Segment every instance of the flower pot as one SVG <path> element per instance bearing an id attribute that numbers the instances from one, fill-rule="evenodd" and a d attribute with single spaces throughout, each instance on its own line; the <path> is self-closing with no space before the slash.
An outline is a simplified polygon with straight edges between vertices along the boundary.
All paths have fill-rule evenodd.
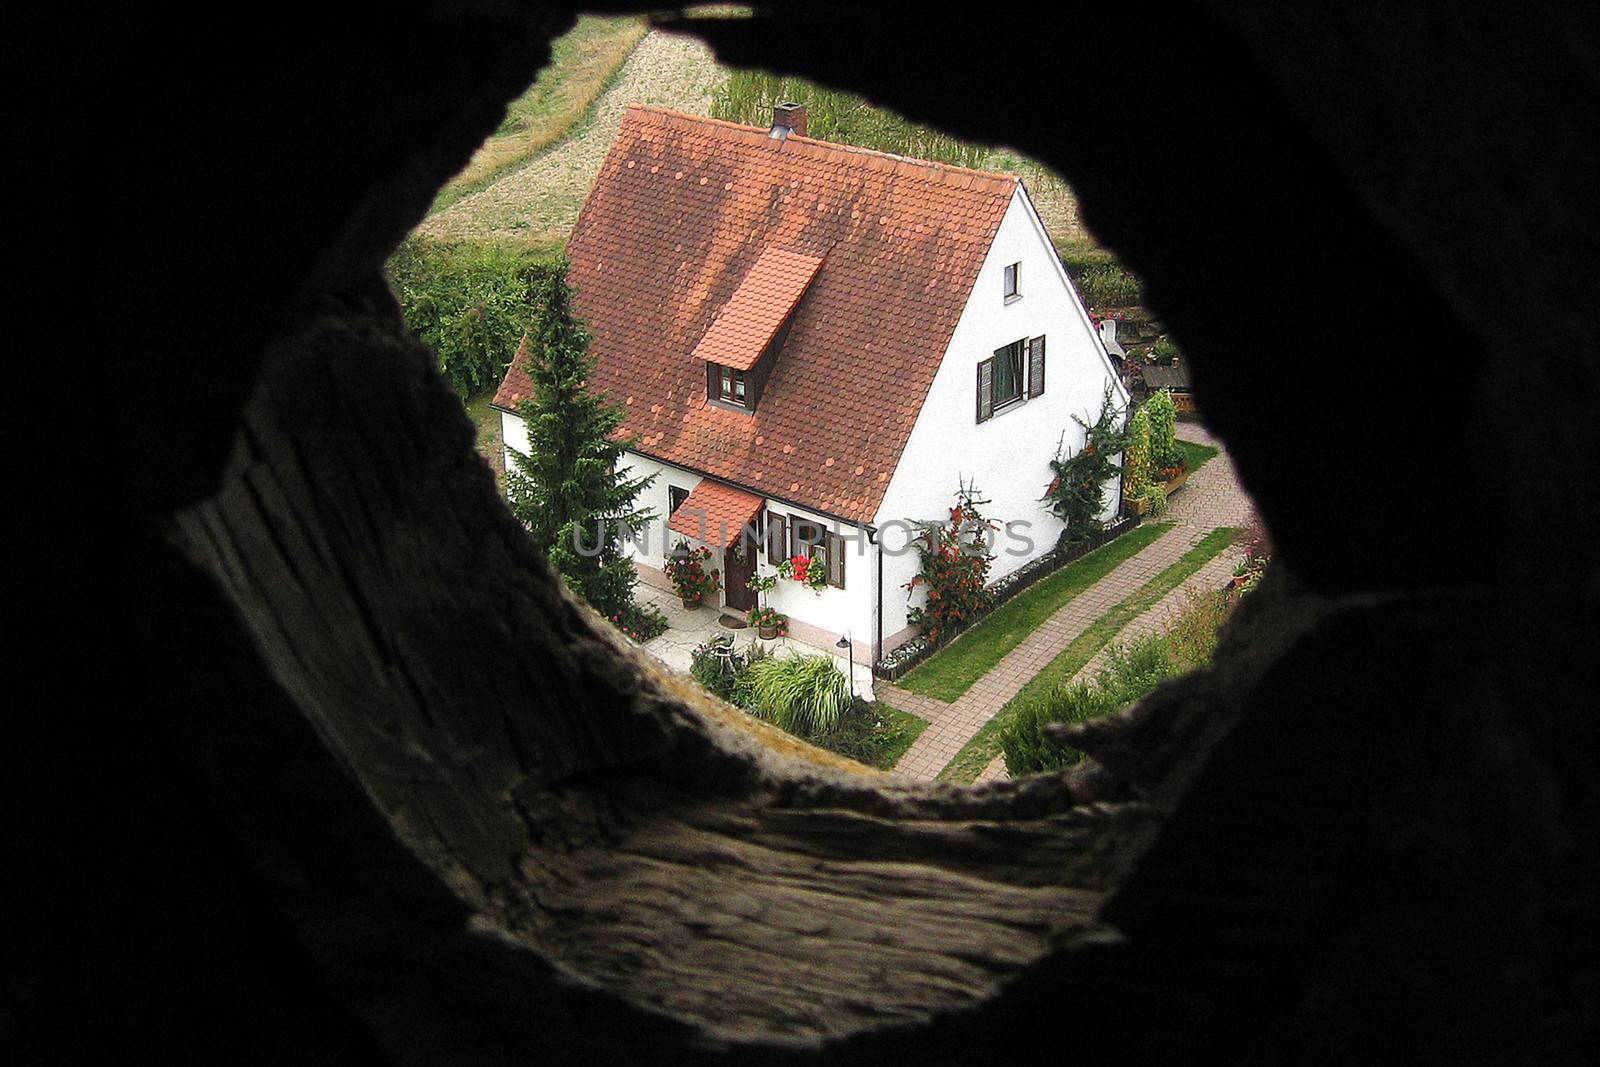
<path id="1" fill-rule="evenodd" d="M 692 610 L 700 607 L 703 600 L 703 596 L 696 596 L 692 598 L 685 597 L 681 599 L 682 604 L 685 609 Z"/>
<path id="2" fill-rule="evenodd" d="M 1186 469 L 1180 471 L 1177 475 L 1170 480 L 1163 483 L 1163 489 L 1169 495 L 1182 486 L 1186 482 L 1189 471 Z"/>
<path id="3" fill-rule="evenodd" d="M 776 625 L 763 625 L 758 628 L 758 634 L 761 639 L 766 640 L 775 640 L 779 635 L 779 627 Z"/>
<path id="4" fill-rule="evenodd" d="M 1128 498 L 1125 502 L 1130 513 L 1136 516 L 1142 516 L 1148 511 L 1149 507 L 1148 500 Z"/>

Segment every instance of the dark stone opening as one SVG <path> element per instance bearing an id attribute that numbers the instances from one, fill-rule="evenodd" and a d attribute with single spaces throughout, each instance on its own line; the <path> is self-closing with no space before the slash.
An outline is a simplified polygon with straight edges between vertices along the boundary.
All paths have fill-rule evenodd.
<path id="1" fill-rule="evenodd" d="M 1190 356 L 1197 393 L 1268 518 L 1290 570 L 1250 609 L 1215 668 L 1087 738 L 1104 770 L 1090 796 L 1048 779 L 975 792 L 892 787 L 773 757 L 705 716 L 590 624 L 527 553 L 470 449 L 467 423 L 399 322 L 378 265 L 541 62 L 570 11 L 489 1 L 276 9 L 243 34 L 163 12 L 28 11 L 6 43 L 13 159 L 29 163 L 20 318 L 55 335 L 21 358 L 23 501 L 17 564 L 31 576 L 4 799 L 13 832 L 0 1036 L 23 1063 L 137 1047 L 171 1059 L 494 1062 L 531 1056 L 793 1058 L 861 1058 L 980 1055 L 1002 1041 L 1130 1058 L 1358 1058 L 1414 1047 L 1439 1058 L 1571 1060 L 1595 1030 L 1595 786 L 1596 499 L 1580 474 L 1595 445 L 1594 27 L 1575 3 L 1480 15 L 1426 3 L 1401 22 L 1334 0 L 1286 13 L 1233 2 L 1074 12 L 1070 40 L 985 10 L 913 18 L 846 5 L 773 5 L 755 20 L 692 23 L 730 62 L 782 67 L 863 92 L 964 136 L 1013 143 L 1066 173 L 1094 230 L 1137 270 Z M 1130 162 L 1107 131 L 1136 131 L 1163 159 Z M 995 110 L 991 66 L 972 57 L 1003 57 L 1012 107 Z M 862 64 L 861 40 L 898 42 Z"/>

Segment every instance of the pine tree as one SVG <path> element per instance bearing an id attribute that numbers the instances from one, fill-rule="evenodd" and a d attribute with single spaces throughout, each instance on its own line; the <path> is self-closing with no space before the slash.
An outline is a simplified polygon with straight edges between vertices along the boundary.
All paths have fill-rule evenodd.
<path id="1" fill-rule="evenodd" d="M 624 420 L 624 408 L 587 387 L 596 362 L 589 352 L 590 335 L 572 313 L 567 264 L 563 259 L 533 289 L 534 315 L 521 354 L 533 386 L 533 396 L 521 400 L 518 408 L 527 429 L 529 451 L 525 454 L 510 449 L 513 467 L 506 472 L 510 507 L 574 592 L 610 619 L 626 615 L 632 607 L 636 576 L 617 536 L 620 528 L 642 529 L 655 516 L 635 500 L 655 477 L 630 477 L 631 468 L 617 465 L 634 440 L 612 438 Z"/>

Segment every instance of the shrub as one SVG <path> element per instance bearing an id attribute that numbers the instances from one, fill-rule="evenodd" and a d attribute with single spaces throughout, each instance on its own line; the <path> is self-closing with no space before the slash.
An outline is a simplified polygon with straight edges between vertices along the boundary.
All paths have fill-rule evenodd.
<path id="1" fill-rule="evenodd" d="M 1104 491 L 1106 483 L 1123 469 L 1110 457 L 1127 451 L 1128 431 L 1118 425 L 1122 420 L 1123 410 L 1113 404 L 1109 387 L 1104 395 L 1101 412 L 1093 426 L 1074 414 L 1073 419 L 1086 431 L 1084 447 L 1074 454 L 1066 455 L 1059 444 L 1056 455 L 1048 464 L 1056 476 L 1042 499 L 1048 502 L 1049 509 L 1067 526 L 1062 535 L 1062 543 L 1068 545 L 1082 543 L 1101 527 L 1100 515 L 1104 507 Z"/>
<path id="2" fill-rule="evenodd" d="M 1124 457 L 1124 496 L 1133 499 L 1144 498 L 1146 489 L 1151 485 L 1150 471 L 1151 463 L 1151 431 L 1148 411 L 1142 408 L 1128 421 L 1128 442 Z"/>
<path id="3" fill-rule="evenodd" d="M 990 606 L 994 596 L 987 586 L 987 578 L 994 556 L 989 551 L 988 532 L 997 527 L 981 513 L 975 486 L 965 485 L 958 490 L 957 500 L 944 523 L 922 523 L 922 533 L 915 545 L 922 561 L 917 576 L 903 586 L 909 593 L 922 586 L 926 591 L 926 603 L 909 609 L 908 622 L 918 626 L 931 641 L 938 642 L 957 631 Z"/>
<path id="4" fill-rule="evenodd" d="M 1079 271 L 1075 278 L 1080 293 L 1087 305 L 1092 308 L 1137 306 L 1143 302 L 1142 283 L 1138 277 L 1118 263 L 1090 265 Z"/>
<path id="5" fill-rule="evenodd" d="M 750 710 L 759 717 L 767 720 L 792 733 L 805 737 L 827 732 L 836 726 L 841 711 L 849 697 L 849 681 L 828 655 L 809 657 L 791 653 L 759 660 L 750 664 L 745 674 Z"/>
<path id="6" fill-rule="evenodd" d="M 1222 590 L 1190 591 L 1184 610 L 1160 631 L 1108 649 L 1106 664 L 1093 680 L 1066 684 L 1023 705 L 1001 732 L 1000 741 L 1009 773 L 1015 776 L 1062 768 L 1078 762 L 1084 754 L 1067 743 L 1050 737 L 1045 728 L 1054 723 L 1077 723 L 1116 713 L 1148 695 L 1164 679 L 1206 665 L 1214 653 L 1220 629 L 1230 609 Z"/>
<path id="7" fill-rule="evenodd" d="M 1066 743 L 1049 737 L 1043 729 L 1053 723 L 1073 723 L 1103 716 L 1118 710 L 1118 704 L 1106 693 L 1086 683 L 1071 683 L 1024 704 L 1001 732 L 1001 744 L 1009 774 L 1013 777 L 1066 767 L 1079 761 L 1084 754 Z"/>
<path id="8" fill-rule="evenodd" d="M 628 637 L 636 642 L 643 644 L 666 632 L 668 628 L 668 619 L 655 605 L 648 603 L 630 602 L 623 610 L 610 616 L 610 621 Z"/>
<path id="9" fill-rule="evenodd" d="M 704 564 L 711 556 L 710 550 L 703 546 L 691 549 L 686 540 L 680 539 L 668 555 L 663 569 L 679 598 L 686 601 L 698 600 L 720 588 L 720 580 L 716 574 L 705 572 Z"/>
<path id="10" fill-rule="evenodd" d="M 1187 464 L 1183 452 L 1176 444 L 1175 432 L 1176 422 L 1176 408 L 1168 390 L 1162 389 L 1153 394 L 1146 402 L 1143 409 L 1148 414 L 1150 429 L 1150 462 L 1152 471 L 1175 468 L 1181 469 Z"/>
<path id="11" fill-rule="evenodd" d="M 440 370 L 453 389 L 464 398 L 497 387 L 534 315 L 534 297 L 542 280 L 558 269 L 553 257 L 512 244 L 476 242 L 440 243 L 414 237 L 404 240 L 385 266 L 409 329 L 437 354 Z"/>
<path id="12" fill-rule="evenodd" d="M 753 642 L 742 653 L 734 650 L 730 636 L 723 652 L 719 654 L 710 642 L 699 645 L 691 652 L 690 675 L 711 693 L 729 702 L 742 705 L 744 701 L 742 690 L 750 665 L 767 657 L 766 653 Z"/>

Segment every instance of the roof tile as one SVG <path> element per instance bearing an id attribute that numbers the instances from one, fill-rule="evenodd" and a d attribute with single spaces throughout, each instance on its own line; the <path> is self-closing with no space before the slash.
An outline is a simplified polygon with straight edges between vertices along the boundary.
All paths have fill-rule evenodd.
<path id="1" fill-rule="evenodd" d="M 637 397 L 618 433 L 638 436 L 649 455 L 737 484 L 767 479 L 790 486 L 794 501 L 851 520 L 871 522 L 1017 182 L 1015 177 L 923 162 L 797 136 L 773 141 L 767 131 L 650 107 L 630 108 L 568 243 L 575 307 L 588 323 L 597 365 L 591 384 L 614 395 Z M 791 310 L 791 327 L 754 414 L 733 413 L 706 402 L 704 359 L 708 352 L 751 362 Z M 521 349 L 494 400 L 498 407 L 531 390 Z M 705 183 L 650 180 L 663 170 L 708 178 Z M 865 470 L 878 474 L 868 486 L 852 480 Z M 794 280 L 812 265 L 806 284 Z"/>

